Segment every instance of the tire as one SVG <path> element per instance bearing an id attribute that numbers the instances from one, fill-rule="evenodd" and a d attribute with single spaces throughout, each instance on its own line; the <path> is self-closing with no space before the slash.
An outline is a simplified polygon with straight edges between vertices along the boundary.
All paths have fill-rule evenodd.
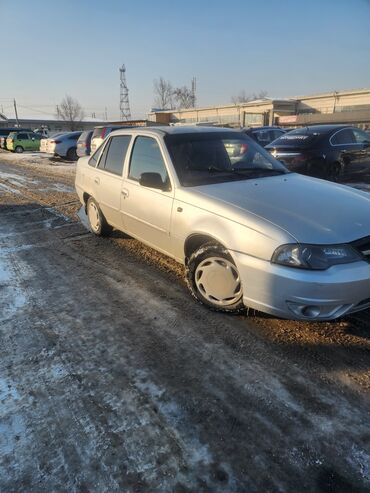
<path id="1" fill-rule="evenodd" d="M 67 151 L 67 155 L 66 156 L 68 160 L 72 161 L 76 161 L 78 159 L 77 152 L 76 148 L 71 148 Z"/>
<path id="2" fill-rule="evenodd" d="M 107 222 L 99 207 L 98 203 L 96 202 L 94 198 L 90 197 L 89 198 L 86 205 L 86 210 L 88 218 L 88 221 L 91 232 L 98 236 L 106 236 L 110 234 L 112 230 L 112 228 Z"/>
<path id="3" fill-rule="evenodd" d="M 234 262 L 227 249 L 216 243 L 211 242 L 203 245 L 196 250 L 190 257 L 186 269 L 186 279 L 188 287 L 191 293 L 196 300 L 215 311 L 226 312 L 239 312 L 244 310 L 242 287 L 238 271 Z"/>
<path id="4" fill-rule="evenodd" d="M 16 146 L 14 150 L 15 153 L 23 153 L 24 151 L 23 147 L 21 146 Z"/>
<path id="5" fill-rule="evenodd" d="M 339 180 L 343 172 L 343 170 L 342 166 L 339 162 L 335 162 L 329 164 L 327 172 L 327 179 L 334 182 L 340 181 Z"/>

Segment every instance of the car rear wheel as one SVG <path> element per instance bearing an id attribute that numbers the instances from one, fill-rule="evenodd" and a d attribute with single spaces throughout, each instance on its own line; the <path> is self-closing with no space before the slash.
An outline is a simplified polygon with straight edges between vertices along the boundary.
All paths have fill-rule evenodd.
<path id="1" fill-rule="evenodd" d="M 87 202 L 86 207 L 89 225 L 90 228 L 93 233 L 98 236 L 105 236 L 109 234 L 112 230 L 112 228 L 107 222 L 99 207 L 98 203 L 91 196 Z"/>
<path id="2" fill-rule="evenodd" d="M 342 175 L 342 170 L 343 172 L 342 165 L 338 162 L 334 162 L 329 165 L 328 172 L 328 179 L 335 182 L 339 180 L 341 175 Z"/>
<path id="3" fill-rule="evenodd" d="M 21 146 L 16 146 L 14 151 L 17 153 L 23 153 L 24 151 L 23 147 Z"/>
<path id="4" fill-rule="evenodd" d="M 186 278 L 189 289 L 196 300 L 216 311 L 229 312 L 237 312 L 244 309 L 242 287 L 240 277 L 236 266 L 226 248 L 216 243 L 210 243 L 203 245 L 194 252 L 189 259 L 186 270 Z"/>
<path id="5" fill-rule="evenodd" d="M 78 157 L 77 153 L 76 148 L 70 148 L 67 153 L 67 159 L 73 161 L 77 160 L 78 158 Z"/>

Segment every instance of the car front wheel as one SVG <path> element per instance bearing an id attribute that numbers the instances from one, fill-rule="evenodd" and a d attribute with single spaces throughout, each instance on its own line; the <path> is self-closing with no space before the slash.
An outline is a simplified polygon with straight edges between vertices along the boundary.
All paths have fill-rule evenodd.
<path id="1" fill-rule="evenodd" d="M 15 148 L 15 152 L 18 153 L 23 153 L 24 151 L 23 147 L 21 146 L 16 146 Z"/>
<path id="2" fill-rule="evenodd" d="M 107 222 L 101 211 L 97 202 L 91 196 L 87 202 L 86 209 L 88 218 L 89 226 L 92 232 L 98 236 L 105 236 L 109 234 L 112 230 L 111 226 Z"/>
<path id="3" fill-rule="evenodd" d="M 216 311 L 229 312 L 236 312 L 244 310 L 242 286 L 239 274 L 236 266 L 232 258 L 226 248 L 216 243 L 207 243 L 196 250 L 189 259 L 186 270 L 186 278 L 189 289 L 196 300 Z"/>

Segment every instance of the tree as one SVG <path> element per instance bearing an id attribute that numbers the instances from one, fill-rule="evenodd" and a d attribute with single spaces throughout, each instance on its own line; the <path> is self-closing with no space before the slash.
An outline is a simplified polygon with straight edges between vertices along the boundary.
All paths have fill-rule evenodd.
<path id="1" fill-rule="evenodd" d="M 155 103 L 154 101 L 155 106 L 161 109 L 173 109 L 173 92 L 174 92 L 171 82 L 167 81 L 162 77 L 158 80 L 154 80 L 154 85 Z"/>
<path id="2" fill-rule="evenodd" d="M 64 121 L 68 123 L 71 131 L 73 131 L 79 128 L 80 124 L 84 117 L 84 112 L 78 101 L 70 96 L 66 95 L 60 104 L 56 108 L 57 119 Z"/>
<path id="3" fill-rule="evenodd" d="M 195 95 L 192 89 L 189 88 L 185 86 L 174 89 L 174 98 L 177 103 L 177 107 L 180 109 L 181 108 L 194 108 L 195 106 Z"/>
<path id="4" fill-rule="evenodd" d="M 233 96 L 231 99 L 233 104 L 235 104 L 235 105 L 244 103 L 252 101 L 259 99 L 263 99 L 266 98 L 267 94 L 268 94 L 267 91 L 261 91 L 257 94 L 255 93 L 248 95 L 247 95 L 245 90 L 242 90 L 239 94 L 238 96 Z"/>

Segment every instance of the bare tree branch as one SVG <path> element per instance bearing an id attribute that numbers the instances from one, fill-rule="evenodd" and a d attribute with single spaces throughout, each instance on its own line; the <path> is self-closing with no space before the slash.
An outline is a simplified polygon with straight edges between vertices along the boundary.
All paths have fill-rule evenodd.
<path id="1" fill-rule="evenodd" d="M 161 109 L 173 109 L 173 88 L 171 82 L 167 81 L 162 77 L 158 80 L 154 80 L 154 85 L 155 103 L 154 101 L 155 106 Z"/>
<path id="2" fill-rule="evenodd" d="M 260 99 L 265 99 L 267 95 L 267 91 L 261 91 L 257 94 L 255 93 L 247 95 L 245 90 L 242 90 L 237 96 L 233 96 L 231 99 L 232 103 L 236 105 L 239 104 L 248 102 Z"/>
<path id="3" fill-rule="evenodd" d="M 60 104 L 61 105 L 57 105 L 56 110 L 57 118 L 66 122 L 69 123 L 69 127 L 71 131 L 76 130 L 79 126 L 84 117 L 84 112 L 77 100 L 68 95 L 66 95 Z"/>
<path id="4" fill-rule="evenodd" d="M 195 95 L 193 91 L 184 85 L 183 87 L 175 88 L 174 91 L 174 97 L 177 103 L 177 107 L 180 108 L 193 108 L 195 105 Z"/>

